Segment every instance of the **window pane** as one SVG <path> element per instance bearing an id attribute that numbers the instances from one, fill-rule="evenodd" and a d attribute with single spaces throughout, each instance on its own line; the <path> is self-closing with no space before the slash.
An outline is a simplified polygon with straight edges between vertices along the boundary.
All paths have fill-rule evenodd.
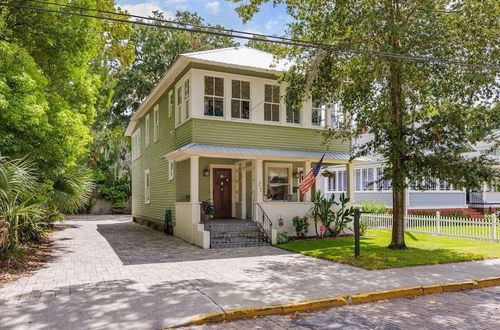
<path id="1" fill-rule="evenodd" d="M 361 170 L 357 169 L 359 170 L 355 170 L 355 181 L 356 181 L 355 185 L 355 189 L 357 190 L 361 190 Z"/>
<path id="2" fill-rule="evenodd" d="M 313 109 L 312 112 L 312 125 L 318 126 L 320 125 L 319 110 L 320 109 Z"/>
<path id="3" fill-rule="evenodd" d="M 273 86 L 273 103 L 279 103 L 280 101 L 280 87 L 278 86 Z"/>
<path id="4" fill-rule="evenodd" d="M 232 100 L 231 103 L 231 110 L 232 118 L 239 118 L 241 117 L 240 112 L 240 101 L 238 100 Z"/>
<path id="5" fill-rule="evenodd" d="M 179 106 L 182 102 L 182 88 L 180 88 L 182 87 L 178 88 L 177 93 L 177 103 Z"/>
<path id="6" fill-rule="evenodd" d="M 241 98 L 244 99 L 249 100 L 250 98 L 250 83 L 248 82 L 243 81 L 242 83 L 241 81 Z"/>
<path id="7" fill-rule="evenodd" d="M 242 101 L 241 104 L 241 118 L 248 119 L 249 119 L 250 110 L 249 101 Z"/>
<path id="8" fill-rule="evenodd" d="M 272 107 L 272 121 L 279 121 L 279 105 L 273 104 Z"/>
<path id="9" fill-rule="evenodd" d="M 186 100 L 185 103 L 184 108 L 185 106 L 185 117 L 187 120 L 190 116 L 189 111 L 189 100 Z"/>
<path id="10" fill-rule="evenodd" d="M 292 107 L 288 107 L 287 105 L 287 118 L 286 118 L 288 123 L 299 123 L 299 109 L 293 109 Z"/>
<path id="11" fill-rule="evenodd" d="M 288 185 L 268 185 L 267 193 L 268 197 L 272 199 L 273 200 L 285 200 L 289 193 L 288 192 Z"/>
<path id="12" fill-rule="evenodd" d="M 212 77 L 205 76 L 205 95 L 214 95 L 214 78 Z"/>
<path id="13" fill-rule="evenodd" d="M 215 95 L 218 96 L 224 96 L 224 89 L 223 78 L 215 78 Z"/>
<path id="14" fill-rule="evenodd" d="M 266 84 L 265 87 L 265 102 L 272 102 L 272 86 Z"/>
<path id="15" fill-rule="evenodd" d="M 217 116 L 222 117 L 223 115 L 223 99 L 221 98 L 214 98 L 214 115 Z"/>
<path id="16" fill-rule="evenodd" d="M 288 168 L 269 167 L 268 170 L 268 182 L 271 183 L 288 183 Z"/>
<path id="17" fill-rule="evenodd" d="M 269 121 L 271 121 L 271 104 L 267 103 L 265 103 L 264 106 L 264 120 Z"/>
<path id="18" fill-rule="evenodd" d="M 204 114 L 206 115 L 213 116 L 214 114 L 214 105 L 213 98 L 211 97 L 205 97 L 204 102 Z"/>
<path id="19" fill-rule="evenodd" d="M 241 94 L 240 85 L 241 82 L 237 80 L 232 80 L 232 98 L 241 98 Z"/>
<path id="20" fill-rule="evenodd" d="M 185 81 L 184 86 L 184 95 L 185 99 L 189 98 L 190 92 L 190 88 L 189 79 Z"/>

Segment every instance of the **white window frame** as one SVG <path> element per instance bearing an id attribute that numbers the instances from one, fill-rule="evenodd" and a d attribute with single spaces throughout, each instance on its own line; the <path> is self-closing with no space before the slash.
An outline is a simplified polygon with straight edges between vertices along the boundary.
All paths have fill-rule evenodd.
<path id="1" fill-rule="evenodd" d="M 231 119 L 239 119 L 247 121 L 250 120 L 251 116 L 251 82 L 249 81 L 238 79 L 231 79 L 231 103 L 230 105 Z M 243 82 L 248 83 L 249 87 L 249 98 L 247 99 L 243 98 L 242 88 Z M 233 101 L 237 101 L 239 104 L 239 117 L 234 117 L 233 115 L 233 111 L 232 107 Z M 248 118 L 244 118 L 242 115 L 242 106 L 243 102 L 248 102 L 249 108 L 248 114 Z M 235 82 L 239 83 L 240 89 L 240 93 L 239 97 L 233 97 L 233 83 Z"/>
<path id="2" fill-rule="evenodd" d="M 268 180 L 269 174 L 269 168 L 287 168 L 288 170 L 288 183 L 283 183 L 283 185 L 288 185 L 288 194 L 286 195 L 293 195 L 292 171 L 293 167 L 291 163 L 265 163 L 265 171 L 264 190 L 264 194 L 267 195 L 268 184 L 269 184 Z M 273 201 L 275 200 L 270 200 Z"/>
<path id="3" fill-rule="evenodd" d="M 174 179 L 174 161 L 172 160 L 168 160 L 168 180 L 170 180 L 170 181 Z"/>
<path id="4" fill-rule="evenodd" d="M 339 169 L 330 171 L 334 173 L 334 177 L 332 178 L 327 178 L 326 189 L 327 192 L 336 192 L 340 193 L 342 192 L 346 192 L 347 182 L 347 173 L 345 169 Z M 334 183 L 335 187 L 336 188 L 332 189 L 332 184 L 330 183 Z"/>
<path id="5" fill-rule="evenodd" d="M 147 168 L 144 172 L 144 195 L 145 201 L 144 199 L 145 204 L 149 204 L 151 200 L 151 181 L 150 170 L 148 169 Z"/>
<path id="6" fill-rule="evenodd" d="M 150 117 L 149 112 L 145 117 L 145 148 L 148 148 L 150 144 Z"/>
<path id="7" fill-rule="evenodd" d="M 190 103 L 191 87 L 190 80 L 188 77 L 183 83 L 183 121 L 184 121 L 190 118 Z"/>
<path id="8" fill-rule="evenodd" d="M 154 107 L 153 114 L 154 114 L 153 118 L 154 122 L 153 139 L 153 143 L 157 142 L 159 139 L 159 128 L 160 122 L 159 105 L 157 105 Z"/>
<path id="9" fill-rule="evenodd" d="M 183 121 L 182 111 L 183 107 L 183 90 L 182 92 L 183 87 L 182 85 L 178 87 L 177 87 L 175 91 L 175 95 L 176 101 L 175 106 L 176 104 L 176 125 L 180 125 Z"/>
<path id="10" fill-rule="evenodd" d="M 214 75 L 204 75 L 203 78 L 203 116 L 210 118 L 221 118 L 221 119 L 225 118 L 226 114 L 225 96 L 226 92 L 225 90 L 226 78 Z M 208 98 L 212 99 L 214 107 L 212 115 L 205 113 L 205 100 Z M 222 116 L 215 115 L 215 99 L 222 99 Z M 206 86 L 205 86 L 207 77 L 213 79 L 213 94 L 207 94 L 206 91 Z M 217 79 L 222 79 L 222 96 L 216 94 L 216 87 L 215 80 Z"/>
<path id="11" fill-rule="evenodd" d="M 174 90 L 170 90 L 168 94 L 168 117 L 170 118 L 174 114 L 175 104 Z"/>
<path id="12" fill-rule="evenodd" d="M 141 131 L 140 126 L 132 135 L 132 160 L 135 160 L 141 156 Z"/>
<path id="13" fill-rule="evenodd" d="M 270 84 L 265 83 L 264 86 L 264 115 L 263 113 L 264 122 L 271 123 L 280 123 L 281 121 L 281 93 L 281 87 L 280 85 Z M 265 99 L 265 92 L 266 86 L 271 86 L 271 102 L 267 102 Z M 271 107 L 271 115 L 270 113 L 271 120 L 267 120 L 265 119 L 266 115 L 266 111 L 265 108 L 268 103 Z M 276 105 L 278 106 L 278 113 L 277 120 L 273 120 L 273 115 L 272 117 L 273 109 L 272 111 L 273 106 L 277 106 Z M 274 100 L 273 95 L 274 95 L 274 91 L 275 87 L 279 89 L 278 94 L 278 100 Z"/>
<path id="14" fill-rule="evenodd" d="M 311 126 L 324 128 L 326 125 L 326 114 L 327 112 L 325 103 L 321 100 L 317 101 L 317 103 L 318 107 L 315 107 L 315 97 L 311 98 Z M 315 124 L 313 120 L 313 116 L 315 112 L 319 112 L 319 117 L 320 119 L 319 124 Z"/>
<path id="15" fill-rule="evenodd" d="M 291 106 L 288 105 L 284 108 L 286 109 L 285 114 L 285 122 L 289 125 L 301 125 L 302 120 L 301 122 L 302 117 L 301 112 L 302 112 L 302 108 L 296 108 L 296 109 Z M 289 116 L 289 110 L 291 114 L 291 118 Z M 298 119 L 297 120 L 297 121 L 294 120 Z"/>

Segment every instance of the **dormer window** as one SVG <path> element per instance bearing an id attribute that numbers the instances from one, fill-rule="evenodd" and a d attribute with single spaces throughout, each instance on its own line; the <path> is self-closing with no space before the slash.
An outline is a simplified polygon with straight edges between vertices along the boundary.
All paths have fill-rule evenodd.
<path id="1" fill-rule="evenodd" d="M 232 89 L 231 110 L 231 114 L 232 118 L 249 119 L 250 113 L 250 83 L 246 81 L 232 80 Z"/>
<path id="2" fill-rule="evenodd" d="M 207 76 L 205 76 L 204 83 L 204 115 L 207 116 L 224 117 L 224 79 L 222 78 Z"/>
<path id="3" fill-rule="evenodd" d="M 270 121 L 279 122 L 280 114 L 280 87 L 275 85 L 271 85 L 265 84 L 264 112 L 264 121 Z"/>

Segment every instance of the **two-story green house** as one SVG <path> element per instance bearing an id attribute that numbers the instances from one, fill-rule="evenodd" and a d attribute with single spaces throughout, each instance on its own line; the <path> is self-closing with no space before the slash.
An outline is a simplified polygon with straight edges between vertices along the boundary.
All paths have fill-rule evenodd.
<path id="1" fill-rule="evenodd" d="M 282 99 L 286 88 L 276 80 L 281 71 L 286 69 L 286 63 L 275 63 L 271 54 L 246 47 L 234 47 L 193 53 L 183 54 L 161 80 L 133 116 L 126 132 L 132 139 L 132 214 L 135 221 L 162 230 L 166 210 L 171 210 L 174 221 L 174 235 L 201 247 L 246 246 L 252 245 L 252 239 L 240 233 L 217 235 L 216 231 L 250 231 L 252 227 L 261 232 L 256 237 L 255 244 L 276 239 L 277 232 L 285 231 L 293 235 L 292 217 L 305 215 L 311 206 L 311 192 L 301 197 L 298 187 L 300 181 L 325 152 L 320 131 L 333 126 L 339 115 L 333 109 L 315 100 L 307 100 L 301 109 L 288 108 Z M 333 142 L 324 156 L 324 165 L 349 164 L 349 143 Z M 211 220 L 209 226 L 201 220 L 201 201 L 210 201 L 214 208 L 213 219 L 232 219 L 223 221 Z M 227 229 L 231 225 L 236 225 L 234 230 Z"/>

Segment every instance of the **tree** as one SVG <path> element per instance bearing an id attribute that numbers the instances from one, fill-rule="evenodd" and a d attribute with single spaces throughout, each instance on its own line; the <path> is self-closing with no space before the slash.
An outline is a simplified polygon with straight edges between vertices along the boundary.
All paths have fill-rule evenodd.
<path id="1" fill-rule="evenodd" d="M 300 104 L 304 98 L 312 94 L 324 96 L 326 100 L 340 103 L 348 119 L 339 130 L 330 129 L 325 135 L 327 139 L 332 137 L 355 138 L 363 130 L 373 135 L 373 141 L 358 146 L 353 156 L 377 153 L 386 159 L 387 165 L 383 179 L 391 180 L 393 189 L 393 228 L 390 248 L 405 249 L 404 229 L 405 190 L 410 180 L 422 187 L 425 180 L 436 178 L 448 181 L 458 188 L 472 188 L 492 179 L 494 173 L 487 155 L 470 158 L 464 155 L 468 145 L 487 138 L 493 130 L 500 127 L 499 87 L 499 70 L 500 58 L 498 38 L 498 17 L 500 13 L 500 2 L 489 0 L 453 1 L 449 0 L 427 0 L 419 1 L 385 0 L 374 1 L 362 0 L 328 1 L 324 0 L 279 0 L 274 3 L 284 3 L 293 22 L 288 25 L 292 38 L 333 45 L 337 47 L 322 50 L 289 46 L 284 56 L 295 62 L 294 67 L 282 77 L 291 85 L 286 97 L 288 102 Z M 232 0 L 239 4 L 237 11 L 244 21 L 250 19 L 267 0 Z M 427 61 L 426 58 L 448 59 L 456 62 L 491 64 L 489 68 Z M 420 61 L 400 57 L 376 56 L 372 51 L 423 57 Z M 349 52 L 351 48 L 361 52 Z M 357 123 L 353 128 L 352 119 Z"/>

